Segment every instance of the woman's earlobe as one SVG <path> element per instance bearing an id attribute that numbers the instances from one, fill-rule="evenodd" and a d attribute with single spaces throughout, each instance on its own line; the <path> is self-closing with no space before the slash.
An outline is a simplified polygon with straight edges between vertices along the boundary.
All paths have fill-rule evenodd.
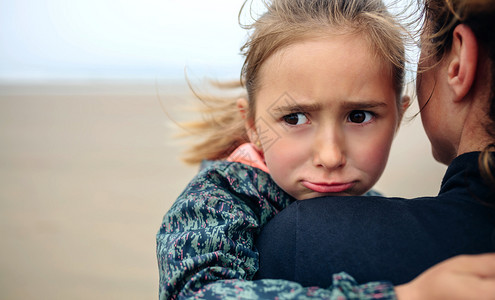
<path id="1" fill-rule="evenodd" d="M 478 43 L 472 30 L 467 25 L 461 24 L 456 26 L 453 33 L 453 39 L 449 57 L 450 57 L 448 68 L 448 83 L 454 92 L 456 101 L 462 100 L 469 92 L 473 86 L 477 71 L 478 55 Z"/>

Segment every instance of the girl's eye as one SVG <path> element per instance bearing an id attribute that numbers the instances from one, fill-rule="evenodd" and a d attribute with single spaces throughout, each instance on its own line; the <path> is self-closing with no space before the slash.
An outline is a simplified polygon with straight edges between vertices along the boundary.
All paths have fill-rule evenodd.
<path id="1" fill-rule="evenodd" d="M 371 112 L 359 110 L 355 110 L 350 113 L 347 120 L 353 123 L 365 123 L 371 121 L 374 116 L 375 115 Z"/>
<path id="2" fill-rule="evenodd" d="M 282 117 L 283 121 L 290 125 L 300 125 L 308 123 L 308 119 L 304 113 L 292 113 L 288 115 Z"/>

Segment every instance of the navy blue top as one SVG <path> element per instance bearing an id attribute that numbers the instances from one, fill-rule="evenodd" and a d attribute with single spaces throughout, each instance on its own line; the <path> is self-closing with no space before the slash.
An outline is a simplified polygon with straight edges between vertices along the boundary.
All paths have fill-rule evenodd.
<path id="1" fill-rule="evenodd" d="M 295 202 L 272 219 L 263 229 L 256 242 L 260 257 L 260 267 L 255 279 L 275 278 L 296 281 L 305 286 L 330 286 L 332 278 L 331 274 L 344 271 L 354 277 L 359 283 L 378 280 L 388 280 L 395 284 L 401 284 L 409 281 L 431 266 L 450 257 L 460 254 L 474 254 L 495 251 L 495 210 L 484 205 L 483 201 L 494 201 L 495 194 L 479 175 L 478 166 L 478 152 L 461 155 L 453 161 L 447 170 L 438 196 L 412 199 L 373 197 L 325 197 Z"/>

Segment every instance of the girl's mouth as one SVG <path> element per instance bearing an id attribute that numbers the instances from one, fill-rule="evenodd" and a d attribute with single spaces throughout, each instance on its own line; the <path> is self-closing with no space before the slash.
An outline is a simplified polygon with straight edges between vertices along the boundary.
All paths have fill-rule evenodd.
<path id="1" fill-rule="evenodd" d="M 330 184 L 324 183 L 315 183 L 306 181 L 302 181 L 302 185 L 307 188 L 316 192 L 321 193 L 338 193 L 343 192 L 351 188 L 354 184 L 354 182 L 344 183 L 334 183 Z"/>

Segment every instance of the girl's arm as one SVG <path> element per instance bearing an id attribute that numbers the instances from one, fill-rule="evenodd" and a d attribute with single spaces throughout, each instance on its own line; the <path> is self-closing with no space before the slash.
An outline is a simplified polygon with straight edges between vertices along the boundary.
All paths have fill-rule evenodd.
<path id="1" fill-rule="evenodd" d="M 254 299 L 314 298 L 333 299 L 395 299 L 394 287 L 386 282 L 378 282 L 359 285 L 350 277 L 344 273 L 333 276 L 333 284 L 326 289 L 318 288 L 305 288 L 296 283 L 282 280 L 265 280 L 251 281 L 258 268 L 258 254 L 254 246 L 254 239 L 263 225 L 292 201 L 270 178 L 268 174 L 245 165 L 237 163 L 220 162 L 199 173 L 177 200 L 164 218 L 162 226 L 157 236 L 157 253 L 160 277 L 160 299 L 193 298 L 223 299 L 227 298 Z"/>

